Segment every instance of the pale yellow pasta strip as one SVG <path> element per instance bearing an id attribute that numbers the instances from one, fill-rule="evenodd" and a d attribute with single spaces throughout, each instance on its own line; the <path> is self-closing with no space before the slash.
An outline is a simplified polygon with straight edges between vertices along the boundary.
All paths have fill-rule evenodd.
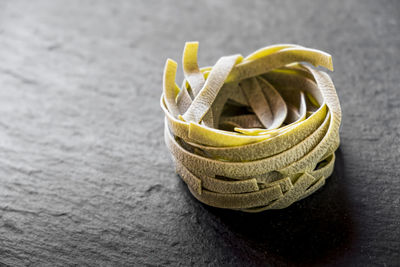
<path id="1" fill-rule="evenodd" d="M 242 81 L 239 85 L 244 93 L 250 106 L 259 119 L 266 129 L 275 129 L 281 125 L 274 124 L 274 116 L 269 103 L 267 99 L 266 99 L 257 79 L 253 77 Z"/>
<path id="2" fill-rule="evenodd" d="M 284 49 L 291 48 L 300 48 L 301 46 L 293 44 L 275 44 L 277 45 L 273 45 L 262 48 L 252 53 L 245 58 L 246 61 L 253 60 L 264 57 L 277 52 Z"/>
<path id="3" fill-rule="evenodd" d="M 230 82 L 245 79 L 259 75 L 277 68 L 279 68 L 291 63 L 296 62 L 301 62 L 303 61 L 308 62 L 316 66 L 321 66 L 333 71 L 332 59 L 330 55 L 324 52 L 315 49 L 303 48 L 289 48 L 278 51 L 278 52 L 249 61 L 244 61 L 233 68 L 230 74 L 226 80 L 226 82 Z"/>
<path id="4" fill-rule="evenodd" d="M 283 195 L 281 189 L 279 185 L 275 185 L 275 186 L 260 190 L 256 192 L 249 193 L 235 194 L 221 194 L 213 192 L 207 190 L 203 190 L 201 195 L 196 192 L 189 187 L 189 189 L 194 196 L 199 200 L 204 203 L 215 207 L 235 209 L 242 209 L 249 208 L 255 205 L 259 206 L 267 204 L 273 200 L 278 199 Z"/>
<path id="5" fill-rule="evenodd" d="M 238 146 L 252 143 L 264 140 L 270 137 L 266 135 L 264 136 L 248 136 L 232 132 L 220 130 L 217 130 L 194 123 L 189 123 L 189 138 L 194 141 L 199 142 L 197 143 L 213 146 Z"/>
<path id="6" fill-rule="evenodd" d="M 180 113 L 175 100 L 179 92 L 179 87 L 176 85 L 175 80 L 177 68 L 177 63 L 174 61 L 170 59 L 169 58 L 166 62 L 164 71 L 163 84 L 163 92 L 165 100 L 165 103 L 169 111 L 173 117 L 178 117 L 176 116 Z"/>
<path id="7" fill-rule="evenodd" d="M 195 97 L 199 93 L 201 89 L 204 85 L 205 81 L 204 77 L 200 70 L 198 66 L 197 59 L 198 48 L 199 42 L 186 42 L 184 50 L 182 62 L 184 74 L 186 79 L 190 85 L 190 86 Z"/>
<path id="8" fill-rule="evenodd" d="M 192 187 L 192 189 L 201 194 L 201 190 L 199 190 L 199 185 L 208 190 L 213 192 L 220 193 L 236 193 L 234 194 L 244 193 L 255 192 L 259 190 L 258 184 L 256 179 L 252 178 L 253 179 L 234 181 L 226 181 L 222 180 L 209 176 L 205 174 L 198 174 L 198 178 L 179 162 L 176 162 L 177 169 L 177 173 L 184 177 L 187 184 Z"/>
<path id="9" fill-rule="evenodd" d="M 211 106 L 215 99 L 226 78 L 236 63 L 241 60 L 241 55 L 234 55 L 236 56 L 223 57 L 219 60 L 217 62 L 214 67 L 211 71 L 210 75 L 201 90 L 197 95 L 188 109 L 182 117 L 185 121 L 190 122 L 199 123 L 207 112 Z"/>

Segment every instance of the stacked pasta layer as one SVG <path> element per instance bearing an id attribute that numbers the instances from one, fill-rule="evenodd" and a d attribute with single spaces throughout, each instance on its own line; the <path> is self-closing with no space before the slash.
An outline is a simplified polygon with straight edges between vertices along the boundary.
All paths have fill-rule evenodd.
<path id="1" fill-rule="evenodd" d="M 177 172 L 186 183 L 192 194 L 200 201 L 211 206 L 253 212 L 284 208 L 318 190 L 332 173 L 335 159 L 335 151 L 339 145 L 339 128 L 341 120 L 341 111 L 339 101 L 332 81 L 326 73 L 310 67 L 310 65 L 333 69 L 331 56 L 325 52 L 296 45 L 287 44 L 268 46 L 257 51 L 244 58 L 239 55 L 225 56 L 220 58 L 213 67 L 198 68 L 197 60 L 198 42 L 188 42 L 185 46 L 183 57 L 183 69 L 185 78 L 180 89 L 175 82 L 177 63 L 168 58 L 165 66 L 163 84 L 163 92 L 160 103 L 165 115 L 165 141 L 174 159 Z"/>

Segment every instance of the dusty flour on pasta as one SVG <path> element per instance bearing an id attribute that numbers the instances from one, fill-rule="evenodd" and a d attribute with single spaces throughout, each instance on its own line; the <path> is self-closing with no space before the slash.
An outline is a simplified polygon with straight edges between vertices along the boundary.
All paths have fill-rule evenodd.
<path id="1" fill-rule="evenodd" d="M 184 49 L 182 62 L 185 78 L 180 88 L 175 81 L 177 63 L 169 58 L 166 62 L 163 81 L 163 92 L 160 103 L 165 115 L 165 141 L 174 159 L 177 172 L 185 182 L 193 195 L 200 201 L 211 206 L 253 212 L 257 212 L 269 209 L 282 209 L 318 190 L 332 173 L 335 159 L 335 151 L 339 145 L 339 128 L 341 120 L 341 111 L 339 101 L 332 81 L 326 73 L 308 66 L 320 66 L 333 71 L 331 55 L 321 51 L 290 44 L 273 45 L 260 49 L 244 58 L 240 55 L 225 56 L 220 58 L 213 67 L 199 68 L 197 62 L 198 42 L 187 42 Z"/>

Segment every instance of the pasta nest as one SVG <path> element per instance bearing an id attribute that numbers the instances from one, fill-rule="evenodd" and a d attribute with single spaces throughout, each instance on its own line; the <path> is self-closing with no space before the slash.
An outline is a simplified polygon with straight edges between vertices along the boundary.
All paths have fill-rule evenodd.
<path id="1" fill-rule="evenodd" d="M 176 171 L 187 185 L 194 197 L 205 204 L 216 207 L 253 212 L 257 212 L 270 209 L 282 209 L 318 190 L 332 173 L 335 159 L 335 151 L 339 145 L 339 128 L 341 120 L 341 110 L 339 100 L 332 81 L 328 74 L 315 68 L 320 66 L 333 71 L 332 59 L 330 55 L 321 51 L 290 44 L 271 45 L 258 50 L 246 57 L 235 55 L 221 57 L 214 66 L 199 68 L 197 61 L 198 42 L 186 42 L 183 54 L 183 64 L 184 80 L 181 88 L 175 83 L 177 63 L 169 58 L 166 62 L 163 80 L 163 91 L 160 104 L 165 114 L 165 141 L 174 159 Z"/>

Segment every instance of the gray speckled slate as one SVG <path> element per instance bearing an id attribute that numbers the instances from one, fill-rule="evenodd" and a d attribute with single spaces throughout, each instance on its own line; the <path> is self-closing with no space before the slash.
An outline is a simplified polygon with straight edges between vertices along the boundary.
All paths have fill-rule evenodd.
<path id="1" fill-rule="evenodd" d="M 399 1 L 232 1 L 21 1 L 0 1 L 0 263 L 13 266 L 30 265 L 154 266 L 163 265 L 179 266 L 336 265 L 359 266 L 398 266 L 400 246 L 400 182 L 400 90 L 400 8 Z M 163 115 L 159 105 L 163 65 L 168 56 L 180 62 L 183 45 L 186 40 L 200 40 L 200 66 L 213 65 L 220 56 L 237 53 L 247 54 L 263 46 L 276 43 L 296 43 L 326 51 L 333 55 L 335 71 L 332 75 L 343 107 L 342 141 L 334 174 L 317 193 L 285 210 L 251 214 L 245 214 L 206 207 L 193 198 L 182 181 L 175 175 L 171 159 L 163 141 Z"/>

